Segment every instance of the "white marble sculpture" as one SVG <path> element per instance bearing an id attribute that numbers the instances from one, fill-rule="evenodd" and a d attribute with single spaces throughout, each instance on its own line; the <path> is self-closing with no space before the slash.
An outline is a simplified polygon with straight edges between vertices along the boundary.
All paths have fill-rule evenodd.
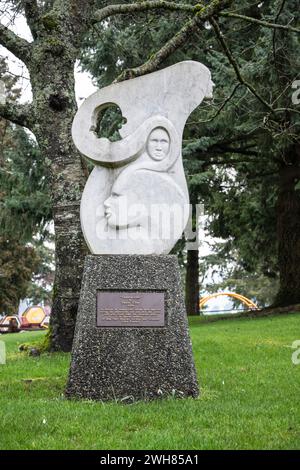
<path id="1" fill-rule="evenodd" d="M 185 61 L 152 74 L 108 86 L 98 91 L 85 100 L 75 116 L 72 129 L 73 140 L 79 151 L 96 165 L 90 176 L 84 190 L 81 203 L 81 224 L 86 241 L 92 253 L 97 254 L 168 254 L 181 235 L 187 223 L 189 212 L 189 197 L 182 164 L 181 145 L 183 130 L 187 118 L 205 97 L 211 98 L 213 85 L 209 69 L 200 63 L 192 61 Z M 111 104 L 118 105 L 126 122 L 120 130 L 121 140 L 112 142 L 105 138 L 98 138 L 95 132 L 99 112 Z"/>

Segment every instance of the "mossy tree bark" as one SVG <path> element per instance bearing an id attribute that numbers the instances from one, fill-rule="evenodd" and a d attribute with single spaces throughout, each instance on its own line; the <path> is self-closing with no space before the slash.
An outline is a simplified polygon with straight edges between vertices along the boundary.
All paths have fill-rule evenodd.
<path id="1" fill-rule="evenodd" d="M 79 23 L 69 12 L 59 8 L 40 18 L 39 22 L 35 24 L 35 34 L 37 38 L 32 47 L 31 59 L 28 65 L 32 83 L 34 113 L 37 118 L 32 129 L 37 139 L 43 155 L 47 159 L 51 183 L 53 215 L 55 231 L 55 254 L 56 266 L 54 286 L 53 305 L 51 319 L 51 346 L 53 350 L 69 351 L 71 349 L 79 297 L 84 258 L 87 251 L 80 227 L 80 200 L 85 181 L 84 163 L 74 147 L 71 136 L 71 127 L 73 118 L 77 108 L 75 98 L 74 68 L 76 59 L 79 53 L 80 39 L 84 25 Z"/>
<path id="2" fill-rule="evenodd" d="M 186 305 L 187 315 L 199 315 L 199 250 L 197 249 L 195 250 L 188 250 L 187 253 L 186 278 L 185 279 L 185 301 Z M 196 206 L 198 202 L 198 194 L 192 186 L 190 189 L 190 202 L 192 205 L 192 220 L 193 230 L 195 234 L 198 229 L 198 222 L 196 218 L 197 217 Z"/>
<path id="3" fill-rule="evenodd" d="M 81 195 L 84 185 L 85 179 L 80 157 L 74 148 L 71 138 L 71 126 L 76 107 L 74 92 L 74 60 L 57 61 L 52 51 L 48 56 L 44 69 L 37 63 L 32 66 L 36 67 L 33 82 L 33 92 L 36 104 L 36 110 L 40 117 L 34 131 L 43 154 L 47 158 L 49 165 L 49 177 L 51 181 L 53 216 L 55 231 L 55 257 L 56 265 L 51 323 L 52 349 L 67 351 L 71 348 L 76 316 L 84 257 L 86 252 L 81 230 L 79 212 Z M 42 91 L 39 82 L 44 84 Z"/>
<path id="4" fill-rule="evenodd" d="M 299 136 L 291 134 L 286 141 L 285 147 L 282 148 L 279 166 L 279 181 L 277 205 L 277 230 L 279 278 L 280 282 L 279 289 L 275 299 L 275 306 L 283 306 L 296 304 L 300 302 L 300 192 L 297 187 L 300 180 L 300 149 Z M 286 87 L 287 80 L 293 80 L 292 69 L 290 61 L 291 59 L 287 53 L 289 51 L 291 38 L 285 31 L 273 31 L 273 47 L 274 69 L 276 73 L 277 82 L 282 90 Z M 280 121 L 281 128 L 292 129 L 295 124 L 293 113 L 288 110 L 286 110 Z M 278 102 L 278 106 L 287 107 L 290 105 L 290 96 L 285 97 L 283 93 L 283 97 Z M 278 13 L 277 20 L 283 12 L 281 7 Z"/>
<path id="5" fill-rule="evenodd" d="M 289 150 L 288 154 L 285 155 L 285 160 L 280 169 L 280 182 L 277 206 L 277 226 L 278 248 L 278 257 L 280 276 L 280 288 L 276 298 L 275 304 L 280 306 L 289 305 L 300 303 L 300 189 L 297 189 L 297 184 L 300 180 L 300 144 L 294 144 Z"/>

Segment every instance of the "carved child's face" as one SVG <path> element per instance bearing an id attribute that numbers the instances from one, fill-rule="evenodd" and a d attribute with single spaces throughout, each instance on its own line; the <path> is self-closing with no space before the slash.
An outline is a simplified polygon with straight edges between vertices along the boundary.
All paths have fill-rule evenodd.
<path id="1" fill-rule="evenodd" d="M 150 134 L 147 143 L 147 151 L 151 158 L 157 161 L 163 160 L 169 152 L 170 140 L 168 133 L 164 129 L 160 128 L 155 128 Z"/>
<path id="2" fill-rule="evenodd" d="M 117 180 L 113 186 L 110 197 L 104 201 L 105 215 L 108 225 L 113 229 L 131 227 L 138 225 L 141 219 L 143 214 L 134 212 L 135 205 L 141 200 L 141 188 L 135 187 L 131 188 L 131 181 L 125 182 L 123 178 L 122 180 Z"/>

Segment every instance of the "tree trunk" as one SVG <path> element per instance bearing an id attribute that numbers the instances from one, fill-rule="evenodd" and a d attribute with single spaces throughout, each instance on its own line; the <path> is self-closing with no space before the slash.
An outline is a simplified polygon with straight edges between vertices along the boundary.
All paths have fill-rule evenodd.
<path id="1" fill-rule="evenodd" d="M 34 129 L 43 157 L 47 159 L 51 184 L 51 193 L 55 234 L 55 252 L 56 268 L 53 295 L 53 304 L 50 327 L 51 337 L 51 350 L 70 351 L 72 344 L 80 289 L 84 258 L 86 253 L 86 247 L 82 234 L 80 224 L 80 201 L 85 179 L 81 158 L 73 144 L 71 134 L 72 121 L 77 108 L 75 99 L 74 84 L 74 66 L 77 51 L 66 41 L 62 43 L 57 38 L 55 43 L 51 38 L 45 38 L 34 50 L 32 64 L 30 70 L 35 108 L 35 112 L 38 117 L 38 121 Z"/>
<path id="2" fill-rule="evenodd" d="M 277 206 L 277 226 L 278 248 L 278 254 L 280 277 L 280 287 L 275 301 L 275 305 L 282 306 L 300 303 L 300 190 L 295 189 L 296 184 L 300 179 L 300 144 L 291 147 L 285 157 L 286 164 L 280 168 L 280 182 Z"/>
<path id="3" fill-rule="evenodd" d="M 189 250 L 187 253 L 186 279 L 186 303 L 187 315 L 199 315 L 199 255 L 198 250 Z"/>

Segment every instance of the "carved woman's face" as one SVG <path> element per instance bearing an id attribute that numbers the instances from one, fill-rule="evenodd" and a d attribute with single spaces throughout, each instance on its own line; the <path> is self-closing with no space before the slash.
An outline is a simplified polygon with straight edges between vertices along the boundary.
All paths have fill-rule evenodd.
<path id="1" fill-rule="evenodd" d="M 147 143 L 147 151 L 151 158 L 157 161 L 163 160 L 169 152 L 170 140 L 168 133 L 164 129 L 160 128 L 155 128 L 150 134 Z"/>

